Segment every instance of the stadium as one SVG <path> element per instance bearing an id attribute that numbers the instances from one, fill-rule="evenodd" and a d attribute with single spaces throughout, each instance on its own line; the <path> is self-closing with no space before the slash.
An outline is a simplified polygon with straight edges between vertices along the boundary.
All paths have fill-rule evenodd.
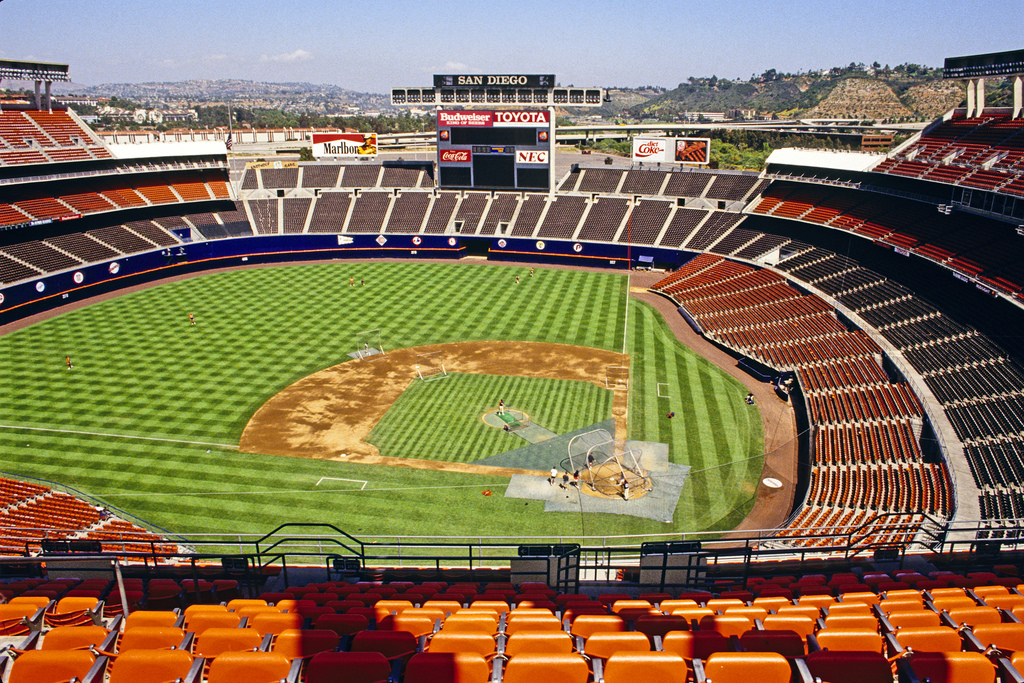
<path id="1" fill-rule="evenodd" d="M 1024 504 L 1024 341 L 1022 56 L 1016 52 L 947 59 L 945 75 L 967 85 L 967 106 L 951 110 L 887 153 L 777 149 L 761 173 L 713 170 L 690 164 L 604 163 L 556 147 L 555 105 L 601 103 L 600 89 L 561 89 L 528 75 L 513 89 L 464 93 L 488 112 L 441 112 L 463 97 L 455 86 L 394 90 L 393 102 L 438 103 L 437 157 L 420 161 L 403 152 L 362 157 L 370 140 L 323 143 L 364 150 L 342 160 L 275 163 L 241 159 L 220 139 L 140 143 L 99 134 L 49 97 L 50 83 L 69 80 L 67 64 L 1 61 L 0 78 L 36 82 L 36 95 L 0 110 L 0 507 L 0 637 L 4 638 L 3 680 L 517 681 L 538 676 L 565 681 L 644 680 L 1022 680 L 1015 644 L 1024 632 L 1019 520 Z M 1012 108 L 985 107 L 984 78 L 1014 78 Z"/>

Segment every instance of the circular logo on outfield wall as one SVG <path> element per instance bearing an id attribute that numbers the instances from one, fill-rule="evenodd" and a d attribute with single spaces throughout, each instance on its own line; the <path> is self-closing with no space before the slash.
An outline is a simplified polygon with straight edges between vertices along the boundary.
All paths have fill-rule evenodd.
<path id="1" fill-rule="evenodd" d="M 448 240 L 448 244 L 453 247 L 456 246 L 457 242 L 456 238 L 452 237 L 451 236 Z"/>
<path id="2" fill-rule="evenodd" d="M 536 248 L 539 250 L 544 250 L 546 244 L 542 241 L 538 240 L 536 243 Z"/>
<path id="3" fill-rule="evenodd" d="M 110 274 L 117 274 L 120 268 L 119 263 L 113 262 L 108 265 L 108 270 Z"/>
<path id="4" fill-rule="evenodd" d="M 82 284 L 84 281 L 84 274 L 80 271 L 76 271 L 73 275 L 73 281 L 77 284 Z"/>
<path id="5" fill-rule="evenodd" d="M 1 291 L 0 293 L 0 303 L 1 305 L 4 301 L 4 295 Z"/>
<path id="6" fill-rule="evenodd" d="M 417 235 L 412 238 L 412 242 L 413 244 L 418 246 L 422 244 L 422 240 L 420 236 Z"/>
<path id="7" fill-rule="evenodd" d="M 573 248 L 574 252 L 579 253 L 583 250 L 583 245 L 579 243 L 574 243 Z"/>
<path id="8" fill-rule="evenodd" d="M 35 287 L 36 291 L 40 293 L 44 292 L 46 286 L 44 282 L 41 281 L 36 283 Z"/>
<path id="9" fill-rule="evenodd" d="M 507 245 L 507 241 L 504 239 L 500 239 L 497 243 L 498 247 L 501 248 L 505 248 Z"/>

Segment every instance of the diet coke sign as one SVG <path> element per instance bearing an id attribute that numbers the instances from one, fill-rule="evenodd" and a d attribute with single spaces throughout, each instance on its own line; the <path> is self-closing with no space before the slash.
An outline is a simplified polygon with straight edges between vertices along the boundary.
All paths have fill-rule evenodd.
<path id="1" fill-rule="evenodd" d="M 661 162 L 671 161 L 669 154 L 669 144 L 672 140 L 668 138 L 638 138 L 633 139 L 633 146 L 632 159 L 636 161 Z"/>
<path id="2" fill-rule="evenodd" d="M 471 161 L 471 150 L 442 150 L 440 153 L 440 162 L 445 163 L 465 163 Z"/>

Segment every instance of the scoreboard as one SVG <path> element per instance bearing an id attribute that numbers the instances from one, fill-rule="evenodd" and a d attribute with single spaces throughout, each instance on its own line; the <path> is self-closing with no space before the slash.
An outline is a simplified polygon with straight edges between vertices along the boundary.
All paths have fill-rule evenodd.
<path id="1" fill-rule="evenodd" d="M 514 110 L 487 111 L 465 110 L 437 111 L 437 141 L 439 186 L 446 188 L 508 189 L 548 190 L 550 180 L 552 124 L 550 112 L 541 110 L 526 111 Z"/>

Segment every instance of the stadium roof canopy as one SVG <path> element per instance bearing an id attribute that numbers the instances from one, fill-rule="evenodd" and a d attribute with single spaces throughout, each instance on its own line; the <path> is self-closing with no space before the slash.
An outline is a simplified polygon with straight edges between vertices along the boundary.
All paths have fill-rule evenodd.
<path id="1" fill-rule="evenodd" d="M 969 79 L 985 77 L 1008 77 L 1024 74 L 1024 50 L 1009 51 L 948 58 L 944 59 L 943 79 Z"/>
<path id="2" fill-rule="evenodd" d="M 31 81 L 70 81 L 69 68 L 67 64 L 10 60 L 0 60 L 0 79 Z"/>

